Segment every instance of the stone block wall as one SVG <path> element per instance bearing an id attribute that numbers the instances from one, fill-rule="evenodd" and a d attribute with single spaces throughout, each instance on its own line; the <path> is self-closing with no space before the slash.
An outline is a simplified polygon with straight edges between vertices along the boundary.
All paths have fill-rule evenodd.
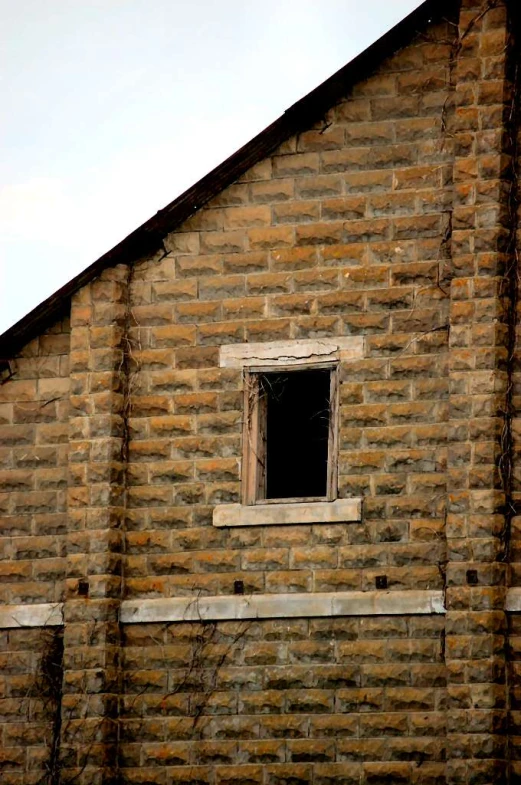
<path id="1" fill-rule="evenodd" d="M 0 777 L 3 785 L 42 785 L 55 782 L 59 767 L 55 742 L 57 737 L 61 708 L 61 662 L 63 650 L 61 629 L 47 628 L 1 630 L 0 636 Z"/>
<path id="2" fill-rule="evenodd" d="M 127 625 L 124 638 L 124 691 L 122 719 L 121 774 L 124 782 L 278 785 L 290 782 L 296 785 L 343 783 L 445 783 L 445 667 L 443 659 L 443 617 L 364 617 L 357 619 L 300 619 L 216 624 Z"/>
<path id="3" fill-rule="evenodd" d="M 62 634 L 60 628 L 44 626 L 52 619 L 54 605 L 64 599 L 66 539 L 69 531 L 67 509 L 69 438 L 69 370 L 70 320 L 67 316 L 31 342 L 10 362 L 0 382 L 0 604 L 12 608 L 7 627 L 0 632 L 0 780 L 6 785 L 44 785 L 57 770 L 56 728 L 61 711 L 62 672 Z M 45 604 L 38 616 L 41 627 L 16 629 L 17 624 L 24 626 L 20 607 L 25 606 L 30 618 L 32 606 Z"/>
<path id="4" fill-rule="evenodd" d="M 67 316 L 29 343 L 11 362 L 0 380 L 0 595 L 2 604 L 56 602 L 63 599 L 64 557 L 67 531 L 68 443 L 70 321 Z"/>
<path id="5" fill-rule="evenodd" d="M 11 630 L 2 638 L 8 670 L 1 680 L 3 771 L 17 785 L 41 785 L 58 761 L 64 781 L 88 785 L 172 785 L 177 782 L 254 785 L 421 783 L 460 785 L 497 785 L 519 776 L 517 595 L 519 551 L 517 436 L 517 149 L 516 16 L 513 4 L 464 0 L 439 26 L 432 25 L 361 81 L 314 126 L 291 138 L 164 238 L 162 250 L 131 265 L 114 266 L 74 295 L 69 322 L 56 325 L 20 352 L 0 389 L 1 603 L 58 606 L 61 625 L 48 634 L 65 648 L 57 661 L 62 677 L 51 714 L 43 715 L 44 686 L 14 729 L 12 719 L 40 669 L 37 649 L 49 630 Z M 218 528 L 212 524 L 215 507 L 241 501 L 244 411 L 243 372 L 219 362 L 223 345 L 347 337 L 364 340 L 362 356 L 340 360 L 339 497 L 363 499 L 360 521 Z M 368 616 L 357 611 L 296 616 L 291 596 L 308 608 L 310 598 L 359 593 L 370 598 Z M 379 575 L 387 577 L 387 602 L 406 602 L 398 596 L 438 591 L 439 603 L 401 612 L 382 610 L 375 582 Z M 241 618 L 237 580 L 248 598 L 267 594 L 278 618 Z M 222 615 L 189 615 L 217 594 Z M 173 600 L 188 601 L 174 622 Z M 160 622 L 149 609 L 163 601 Z M 144 608 L 143 617 L 132 620 L 129 609 Z M 30 752 L 20 751 L 24 733 Z"/>
<path id="6" fill-rule="evenodd" d="M 374 591 L 376 575 L 386 574 L 389 590 L 444 589 L 448 394 L 448 354 L 453 142 L 440 114 L 451 92 L 450 48 L 442 43 L 452 32 L 445 24 L 411 46 L 390 59 L 315 128 L 292 139 L 165 239 L 165 252 L 136 266 L 131 275 L 132 341 L 130 430 L 124 590 L 127 600 L 233 594 L 235 580 L 243 580 L 245 593 Z M 124 781 L 234 783 L 445 782 L 446 708 L 443 617 L 420 617 L 298 620 L 211 624 L 125 627 L 124 712 L 120 766 Z M 339 497 L 364 497 L 363 520 L 357 523 L 217 529 L 211 525 L 216 504 L 240 501 L 244 390 L 242 371 L 218 365 L 221 344 L 332 337 L 364 336 L 365 356 L 340 365 Z"/>

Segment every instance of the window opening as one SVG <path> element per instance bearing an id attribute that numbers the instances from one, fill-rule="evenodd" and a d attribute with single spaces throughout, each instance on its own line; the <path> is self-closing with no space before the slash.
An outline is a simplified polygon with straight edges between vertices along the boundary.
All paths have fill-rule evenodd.
<path id="1" fill-rule="evenodd" d="M 336 498 L 334 457 L 335 447 L 334 409 L 336 373 L 334 368 L 314 369 L 251 373 L 247 375 L 249 394 L 247 401 L 247 417 L 245 461 L 245 501 L 250 504 L 261 501 Z"/>

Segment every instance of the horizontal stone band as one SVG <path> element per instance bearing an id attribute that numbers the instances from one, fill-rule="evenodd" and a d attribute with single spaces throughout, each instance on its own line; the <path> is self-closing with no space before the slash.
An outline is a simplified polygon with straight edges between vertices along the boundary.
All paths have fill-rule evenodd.
<path id="1" fill-rule="evenodd" d="M 227 595 L 193 599 L 189 598 L 142 599 L 122 601 L 120 623 L 140 623 L 253 619 L 343 616 L 408 615 L 445 614 L 443 592 L 436 590 L 407 590 L 403 591 L 387 591 L 292 594 L 264 594 L 244 596 L 233 596 Z M 63 603 L 8 605 L 0 607 L 0 629 L 33 627 L 59 626 L 63 624 Z M 510 612 L 521 612 L 521 588 L 511 588 L 507 594 L 506 610 Z"/>
<path id="2" fill-rule="evenodd" d="M 347 616 L 444 614 L 443 591 L 412 591 L 390 591 L 320 593 L 262 594 L 243 596 L 215 596 L 211 597 L 129 600 L 122 603 L 120 619 L 122 623 L 244 620 L 278 618 L 300 618 Z"/>
<path id="3" fill-rule="evenodd" d="M 46 603 L 44 604 L 24 604 L 0 606 L 0 629 L 27 627 L 35 627 L 58 626 L 63 624 L 63 603 Z"/>

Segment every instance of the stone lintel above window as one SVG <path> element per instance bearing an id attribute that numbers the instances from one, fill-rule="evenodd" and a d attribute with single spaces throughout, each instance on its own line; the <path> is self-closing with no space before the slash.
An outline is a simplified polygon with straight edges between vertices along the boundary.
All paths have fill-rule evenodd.
<path id="1" fill-rule="evenodd" d="M 302 366 L 323 363 L 345 361 L 360 359 L 364 356 L 364 338 L 360 337 L 346 336 L 304 340 L 292 340 L 257 343 L 248 343 L 224 345 L 220 349 L 220 366 L 232 368 L 253 368 Z"/>

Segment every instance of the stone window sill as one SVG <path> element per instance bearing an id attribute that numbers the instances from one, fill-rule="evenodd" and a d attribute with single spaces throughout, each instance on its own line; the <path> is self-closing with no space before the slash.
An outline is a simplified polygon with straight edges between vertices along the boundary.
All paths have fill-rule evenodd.
<path id="1" fill-rule="evenodd" d="M 354 522 L 361 521 L 362 501 L 360 497 L 333 501 L 266 504 L 247 505 L 233 504 L 215 506 L 213 514 L 213 526 L 220 527 L 258 526 L 275 525 L 306 524 L 324 524 Z"/>

